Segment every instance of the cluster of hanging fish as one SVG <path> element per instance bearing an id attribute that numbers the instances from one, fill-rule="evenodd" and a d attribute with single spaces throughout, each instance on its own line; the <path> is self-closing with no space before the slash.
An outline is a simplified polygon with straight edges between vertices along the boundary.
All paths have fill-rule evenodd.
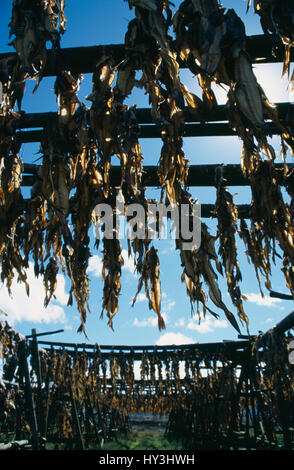
<path id="1" fill-rule="evenodd" d="M 134 413 L 153 413 L 166 416 L 175 406 L 175 400 L 183 406 L 195 398 L 199 404 L 204 404 L 214 396 L 214 388 L 220 385 L 231 387 L 236 379 L 232 368 L 232 385 L 224 380 L 225 373 L 221 372 L 221 363 L 225 367 L 229 360 L 224 350 L 221 354 L 206 352 L 187 351 L 184 355 L 175 352 L 142 352 L 141 357 L 134 358 L 132 353 L 113 353 L 106 357 L 100 354 L 99 347 L 90 355 L 83 351 L 75 352 L 60 349 L 42 350 L 41 359 L 41 373 L 43 382 L 51 384 L 49 395 L 49 405 L 52 410 L 59 407 L 56 399 L 60 401 L 60 414 L 67 408 L 66 403 L 70 398 L 70 387 L 76 401 L 77 407 L 82 410 L 90 397 L 92 405 L 95 409 L 105 407 L 119 412 L 124 416 Z"/>
<path id="2" fill-rule="evenodd" d="M 284 403 L 293 403 L 293 367 L 289 361 L 289 338 L 274 336 L 274 330 L 270 331 L 254 340 L 244 354 L 251 354 L 253 376 L 246 376 L 249 370 L 245 366 L 241 373 L 234 352 L 221 343 L 213 352 L 191 348 L 175 351 L 143 351 L 136 354 L 132 351 L 113 351 L 103 355 L 98 345 L 89 352 L 83 349 L 61 348 L 53 346 L 45 349 L 39 348 L 40 363 L 36 363 L 28 345 L 27 352 L 31 365 L 30 374 L 33 396 L 37 404 L 37 419 L 39 425 L 47 415 L 46 437 L 49 441 L 57 435 L 62 439 L 73 439 L 75 434 L 75 424 L 72 410 L 73 400 L 80 420 L 80 429 L 83 437 L 97 439 L 97 429 L 103 430 L 112 412 L 121 419 L 124 424 L 131 413 L 150 413 L 169 416 L 167 431 L 168 435 L 181 439 L 186 431 L 188 442 L 208 437 L 226 436 L 228 432 L 238 431 L 243 422 L 241 418 L 249 413 L 248 403 L 252 400 L 256 406 L 253 420 L 258 415 L 262 423 L 262 434 L 271 442 L 276 442 L 276 430 L 282 423 L 279 401 L 282 393 Z M 18 347 L 25 339 L 5 321 L 0 321 L 0 357 L 3 362 L 3 374 L 0 380 L 0 415 L 3 423 L 9 423 L 10 429 L 26 434 L 31 434 L 24 391 L 24 370 L 19 361 Z M 40 371 L 41 389 L 37 384 L 36 371 Z M 248 402 L 243 397 L 248 391 L 249 386 Z M 260 399 L 256 401 L 256 390 Z M 15 387 L 10 386 L 15 379 Z"/>
<path id="3" fill-rule="evenodd" d="M 30 253 L 35 261 L 35 271 L 37 275 L 40 271 L 37 266 L 37 260 L 43 262 L 44 249 L 43 242 L 43 232 L 46 221 L 47 202 L 42 196 L 38 199 L 32 198 L 26 207 L 20 188 L 22 179 L 23 162 L 19 154 L 21 146 L 15 133 L 16 129 L 16 123 L 21 113 L 15 111 L 16 104 L 20 111 L 27 78 L 37 80 L 36 90 L 41 80 L 46 65 L 47 53 L 46 42 L 51 41 L 53 49 L 59 49 L 60 36 L 65 31 L 64 2 L 55 0 L 24 1 L 14 0 L 12 4 L 12 13 L 9 36 L 14 37 L 11 43 L 15 48 L 16 54 L 0 60 L 1 99 L 0 106 L 0 215 L 1 222 L 0 237 L 1 281 L 6 284 L 9 291 L 16 271 L 19 281 L 24 283 L 28 294 L 29 290 L 26 271 Z"/>
<path id="4" fill-rule="evenodd" d="M 89 434 L 89 429 L 85 424 L 91 410 L 95 410 L 97 429 L 105 425 L 105 410 L 117 413 L 125 420 L 132 413 L 152 413 L 164 416 L 177 410 L 180 402 L 182 409 L 188 410 L 193 402 L 199 410 L 207 408 L 206 417 L 202 417 L 211 426 L 213 416 L 207 412 L 214 406 L 214 399 L 222 394 L 219 423 L 227 421 L 237 378 L 230 364 L 230 358 L 226 353 L 226 348 L 221 346 L 217 352 L 188 350 L 184 351 L 143 351 L 135 358 L 133 352 L 113 352 L 104 357 L 98 346 L 89 354 L 84 350 L 76 351 L 51 347 L 47 349 L 39 348 L 40 368 L 31 355 L 31 369 L 30 374 L 33 396 L 38 404 L 37 417 L 38 423 L 47 413 L 48 419 L 46 436 L 48 440 L 56 433 L 61 439 L 70 439 L 74 437 L 74 422 L 71 410 L 73 398 L 80 418 L 80 426 L 83 437 Z M 21 336 L 11 328 L 9 324 L 0 322 L 0 343 L 5 349 L 3 379 L 0 383 L 0 413 L 5 424 L 9 412 L 11 430 L 14 426 L 21 432 L 30 432 L 23 393 L 23 370 L 18 363 L 16 354 Z M 39 369 L 42 386 L 40 391 L 37 386 L 35 372 Z M 20 386 L 14 389 L 5 385 L 15 379 Z M 200 412 L 196 419 L 201 419 Z"/>
<path id="5" fill-rule="evenodd" d="M 215 107 L 216 99 L 212 89 L 212 83 L 228 86 L 227 116 L 232 129 L 236 131 L 242 142 L 241 168 L 244 175 L 249 181 L 252 191 L 251 218 L 251 229 L 247 227 L 246 221 L 241 219 L 240 229 L 237 225 L 238 212 L 231 196 L 225 186 L 225 182 L 220 173 L 216 175 L 217 197 L 215 211 L 218 221 L 220 248 L 219 252 L 228 282 L 228 291 L 242 321 L 248 322 L 242 304 L 243 299 L 239 286 L 241 275 L 236 255 L 235 235 L 239 234 L 245 244 L 248 257 L 254 266 L 259 280 L 259 271 L 265 276 L 267 289 L 270 289 L 270 257 L 276 254 L 275 243 L 278 242 L 284 254 L 284 270 L 288 287 L 293 291 L 292 271 L 293 253 L 293 226 L 290 206 L 284 202 L 277 173 L 274 164 L 277 155 L 268 140 L 267 120 L 271 120 L 279 129 L 281 137 L 281 152 L 285 161 L 287 149 L 293 154 L 293 130 L 280 120 L 277 110 L 267 99 L 254 74 L 250 58 L 246 50 L 246 34 L 244 24 L 232 9 L 226 10 L 215 0 L 205 2 L 194 0 L 186 0 L 180 6 L 172 21 L 176 35 L 176 47 L 179 55 L 189 69 L 196 75 L 203 92 L 202 100 L 211 108 Z M 285 163 L 284 181 L 290 181 L 291 175 Z"/>
<path id="6" fill-rule="evenodd" d="M 234 400 L 236 400 L 237 382 L 233 367 L 230 365 L 224 365 L 222 369 L 217 371 L 210 370 L 207 376 L 202 378 L 193 394 L 186 399 L 184 404 L 176 403 L 169 415 L 165 433 L 170 440 L 177 440 L 182 441 L 187 445 L 192 445 L 197 449 L 205 448 L 209 445 L 215 445 L 217 449 L 219 442 L 215 444 L 215 440 L 221 441 L 229 431 L 232 423 Z M 240 401 L 238 411 L 238 415 L 242 416 L 242 404 Z"/>
<path id="7" fill-rule="evenodd" d="M 15 330 L 7 321 L 0 321 L 0 359 L 5 361 L 12 357 L 16 358 L 19 343 L 25 339 L 22 335 Z"/>
<path id="8" fill-rule="evenodd" d="M 130 21 L 125 37 L 125 59 L 117 65 L 111 56 L 102 56 L 96 65 L 92 81 L 92 90 L 87 99 L 91 104 L 89 108 L 79 101 L 78 92 L 83 76 L 59 68 L 54 87 L 58 108 L 58 118 L 47 124 L 41 146 L 42 162 L 29 201 L 24 201 L 21 192 L 22 163 L 15 128 L 18 115 L 14 110 L 16 103 L 20 109 L 26 79 L 36 79 L 38 85 L 44 73 L 47 55 L 46 42 L 50 40 L 54 51 L 59 49 L 61 36 L 65 31 L 64 1 L 50 0 L 14 0 L 10 31 L 17 54 L 0 62 L 0 77 L 2 88 L 2 101 L 0 105 L 0 244 L 1 278 L 9 290 L 16 271 L 20 282 L 24 282 L 29 293 L 26 270 L 32 256 L 36 276 L 43 276 L 46 294 L 45 306 L 54 296 L 59 268 L 69 277 L 71 284 L 69 304 L 76 300 L 81 319 L 80 331 L 84 332 L 90 292 L 87 271 L 90 255 L 89 228 L 100 220 L 94 209 L 101 202 L 113 207 L 113 237 L 103 232 L 102 241 L 98 236 L 95 246 L 103 245 L 103 296 L 101 317 L 105 311 L 111 328 L 119 306 L 123 260 L 117 216 L 117 203 L 118 195 L 126 207 L 135 202 L 145 208 L 145 228 L 148 221 L 147 200 L 142 180 L 143 156 L 139 141 L 140 131 L 136 115 L 136 106 L 129 107 L 124 103 L 135 87 L 143 89 L 149 98 L 152 118 L 161 131 L 162 146 L 158 164 L 158 175 L 161 187 L 161 202 L 180 208 L 182 204 L 188 204 L 192 218 L 194 202 L 187 188 L 189 166 L 183 150 L 185 111 L 188 107 L 190 112 L 208 111 L 218 104 L 212 89 L 213 82 L 229 87 L 227 107 L 229 123 L 243 141 L 241 166 L 252 187 L 251 228 L 242 220 L 238 228 L 238 213 L 232 197 L 225 185 L 221 166 L 216 176 L 216 197 L 215 212 L 218 222 L 218 233 L 214 236 L 210 234 L 206 225 L 201 222 L 201 246 L 185 251 L 183 238 L 175 240 L 183 269 L 182 275 L 193 310 L 196 304 L 199 317 L 208 310 L 213 316 L 219 316 L 207 306 L 208 300 L 223 311 L 234 328 L 241 332 L 235 316 L 224 304 L 218 282 L 218 274 L 226 276 L 229 294 L 241 321 L 248 327 L 248 320 L 243 307 L 243 298 L 240 288 L 241 274 L 237 258 L 236 235 L 244 241 L 249 259 L 254 265 L 258 279 L 260 274 L 266 277 L 266 285 L 270 289 L 271 256 L 276 254 L 275 245 L 277 241 L 284 253 L 283 268 L 288 286 L 294 293 L 293 258 L 293 232 L 291 207 L 284 202 L 274 166 L 276 155 L 268 140 L 268 118 L 280 129 L 283 156 L 294 149 L 292 127 L 281 122 L 274 106 L 270 104 L 255 77 L 246 48 L 245 26 L 234 11 L 223 8 L 217 1 L 185 0 L 174 15 L 169 0 L 127 0 L 136 17 Z M 147 232 L 144 239 L 133 236 L 128 239 L 128 253 L 134 258 L 139 280 L 134 302 L 143 287 L 151 309 L 157 314 L 159 330 L 165 327 L 161 311 L 161 289 L 158 254 Z M 203 91 L 201 98 L 189 92 L 180 79 L 179 57 L 196 77 Z M 112 159 L 115 155 L 120 160 L 121 180 L 118 187 L 113 187 L 110 178 Z M 285 163 L 284 182 L 291 198 L 293 192 L 291 175 Z M 283 17 L 278 15 L 279 31 L 289 31 Z M 168 34 L 171 27 L 176 40 Z M 208 287 L 208 296 L 202 285 Z"/>

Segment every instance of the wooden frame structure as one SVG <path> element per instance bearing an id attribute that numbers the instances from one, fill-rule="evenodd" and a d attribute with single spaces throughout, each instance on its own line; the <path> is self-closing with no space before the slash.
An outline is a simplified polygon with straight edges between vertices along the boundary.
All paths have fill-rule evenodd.
<path id="1" fill-rule="evenodd" d="M 52 349 L 65 350 L 71 357 L 81 352 L 90 357 L 97 355 L 104 361 L 124 355 L 138 361 L 142 360 L 142 354 L 150 357 L 155 354 L 158 359 L 177 354 L 177 360 L 185 360 L 199 352 L 203 354 L 217 354 L 226 353 L 235 367 L 240 367 L 240 372 L 235 400 L 233 404 L 233 417 L 229 431 L 230 438 L 236 430 L 237 411 L 241 397 L 245 399 L 246 421 L 244 438 L 249 442 L 249 421 L 250 409 L 257 403 L 261 406 L 261 392 L 254 377 L 256 363 L 251 358 L 252 343 L 256 341 L 256 336 L 238 341 L 224 341 L 220 343 L 197 344 L 178 346 L 107 346 L 43 341 L 38 339 L 37 331 L 32 331 L 29 353 L 25 348 L 29 343 L 21 343 L 24 349 L 20 351 L 20 363 L 26 383 L 28 407 L 30 411 L 30 422 L 32 430 L 32 442 L 34 450 L 40 447 L 39 432 L 44 436 L 44 428 L 37 421 L 32 385 L 29 377 L 27 356 L 34 353 L 34 368 L 36 375 L 36 382 L 33 386 L 39 407 L 42 400 L 42 389 L 44 384 L 41 374 L 39 358 L 39 346 L 50 352 Z M 104 54 L 110 53 L 118 64 L 124 57 L 124 44 L 77 48 L 67 48 L 49 51 L 44 76 L 55 76 L 61 69 L 67 69 L 74 73 L 93 73 L 97 62 Z M 225 106 L 219 106 L 208 114 L 192 113 L 186 110 L 184 133 L 184 137 L 227 136 L 237 135 L 229 126 Z M 58 113 L 37 113 L 31 114 L 21 113 L 16 123 L 16 137 L 20 143 L 32 143 L 41 141 L 47 123 L 56 121 Z M 281 43 L 273 54 L 271 39 L 260 35 L 247 37 L 247 50 L 254 64 L 262 64 L 282 62 L 284 57 L 284 48 Z M 200 186 L 205 187 L 214 186 L 215 169 L 219 165 L 206 165 L 190 165 L 187 184 L 192 187 Z M 137 116 L 140 129 L 140 138 L 160 138 L 160 130 L 152 121 L 150 109 L 137 109 Z M 224 176 L 228 186 L 247 186 L 248 182 L 242 173 L 239 165 L 229 164 L 224 166 Z M 276 390 L 285 448 L 291 447 L 293 440 L 289 430 L 289 422 L 283 401 L 281 390 Z M 24 163 L 22 183 L 23 188 L 32 186 L 38 177 L 38 165 Z M 144 168 L 143 185 L 156 188 L 159 184 L 156 166 L 146 165 Z M 78 447 L 84 449 L 74 392 L 70 381 L 70 398 L 78 439 Z M 294 326 L 293 313 L 270 333 L 282 337 L 285 331 Z M 291 107 L 290 103 L 278 103 L 277 108 L 280 119 L 284 120 Z M 111 185 L 119 184 L 121 175 L 119 167 L 112 167 L 110 171 Z M 203 218 L 214 216 L 214 204 L 201 204 Z M 250 205 L 242 205 L 238 207 L 239 216 L 249 217 Z M 268 122 L 267 131 L 269 135 L 279 135 L 279 132 L 272 122 Z M 260 347 L 265 347 L 269 334 L 260 337 Z M 260 435 L 254 416 L 253 423 L 255 439 Z M 282 185 L 282 165 L 275 165 L 281 174 L 280 184 Z M 0 54 L 1 59 L 14 54 Z M 170 433 L 174 434 L 174 427 L 170 424 Z M 182 68 L 183 64 L 179 59 L 179 63 Z M 146 387 L 151 385 L 146 381 Z"/>
<path id="2" fill-rule="evenodd" d="M 234 449 L 243 448 L 292 449 L 293 435 L 291 429 L 294 417 L 294 408 L 290 406 L 289 398 L 283 395 L 285 375 L 279 375 L 272 385 L 268 382 L 260 382 L 258 376 L 264 370 L 268 381 L 271 375 L 272 347 L 278 347 L 278 354 L 284 354 L 283 342 L 292 339 L 284 335 L 294 326 L 294 312 L 292 312 L 261 336 L 243 337 L 241 334 L 238 341 L 223 341 L 219 343 L 210 343 L 166 346 L 142 345 L 135 346 L 119 345 L 115 346 L 79 343 L 69 343 L 43 340 L 42 336 L 62 332 L 63 330 L 39 333 L 34 328 L 31 335 L 20 337 L 17 356 L 19 361 L 13 361 L 14 368 L 4 380 L 9 390 L 14 386 L 25 391 L 25 409 L 32 436 L 27 440 L 25 435 L 16 436 L 20 444 L 6 443 L 0 447 L 4 450 L 19 446 L 31 446 L 36 450 L 44 447 L 46 440 L 56 439 L 52 433 L 49 416 L 56 399 L 62 400 L 70 412 L 74 435 L 68 439 L 76 449 L 86 449 L 85 441 L 89 437 L 81 411 L 86 409 L 88 418 L 94 425 L 94 433 L 90 437 L 102 445 L 109 432 L 113 434 L 120 426 L 128 428 L 128 422 L 118 414 L 112 416 L 110 408 L 106 418 L 102 416 L 108 406 L 103 394 L 95 397 L 89 391 L 90 382 L 85 383 L 86 395 L 78 392 L 74 368 L 81 358 L 89 362 L 111 367 L 114 360 L 119 364 L 141 364 L 146 361 L 172 365 L 164 385 L 157 379 L 147 377 L 133 380 L 131 395 L 149 399 L 154 392 L 157 399 L 168 399 L 173 403 L 166 428 L 167 437 L 182 439 L 187 446 L 192 445 L 198 448 L 206 448 Z M 102 380 L 104 393 L 109 393 L 117 402 L 128 393 L 125 376 L 114 378 L 111 373 L 107 379 L 97 376 L 97 381 Z M 50 358 L 57 354 L 65 355 L 71 358 L 72 369 L 68 368 L 64 376 L 66 381 L 59 384 L 53 382 L 50 373 Z M 216 423 L 212 425 L 205 417 L 212 413 L 217 417 L 217 410 L 221 403 L 230 403 L 230 412 L 229 427 L 222 429 Z M 194 406 L 194 400 L 199 400 L 209 383 L 216 379 L 218 385 L 210 394 L 210 398 L 198 408 Z M 226 371 L 234 374 L 235 380 L 222 388 L 223 381 L 217 377 Z M 185 365 L 185 374 L 180 380 L 174 373 L 173 364 L 178 364 L 182 361 Z M 186 374 L 194 360 L 199 371 L 204 370 L 197 378 Z M 275 423 L 276 434 L 281 435 L 282 445 L 267 421 L 269 411 L 275 413 L 271 418 Z M 229 399 L 223 397 L 224 390 L 231 394 Z M 43 361 L 47 356 L 48 363 L 47 372 Z M 293 365 L 288 366 L 289 373 L 293 374 Z M 107 432 L 105 419 L 110 420 Z M 179 404 L 176 399 L 180 393 L 181 399 Z M 29 363 L 33 369 L 29 373 Z M 208 431 L 209 439 L 204 437 Z"/>
<path id="3" fill-rule="evenodd" d="M 97 46 L 65 48 L 58 50 L 48 50 L 48 55 L 43 77 L 55 76 L 61 68 L 69 70 L 73 73 L 93 73 L 96 64 L 103 55 L 111 54 L 117 63 L 123 60 L 125 49 L 123 43 Z M 203 113 L 196 112 L 192 114 L 187 108 L 185 112 L 185 118 L 184 137 L 227 136 L 237 135 L 228 124 L 225 105 L 218 105 L 216 109 Z M 16 137 L 20 143 L 34 143 L 42 140 L 44 129 L 49 121 L 57 121 L 57 113 L 52 112 L 46 113 L 28 113 L 22 112 L 16 123 Z M 284 55 L 284 46 L 279 42 L 274 52 L 271 39 L 262 35 L 247 36 L 247 50 L 253 63 L 262 64 L 282 62 Z M 216 165 L 196 165 L 190 164 L 187 182 L 189 187 L 204 186 L 214 186 L 214 181 Z M 160 128 L 153 123 L 149 108 L 136 109 L 136 114 L 140 130 L 140 138 L 160 138 Z M 238 164 L 230 164 L 225 166 L 224 176 L 227 181 L 228 186 L 245 186 L 249 183 L 244 177 Z M 159 186 L 157 166 L 145 165 L 142 183 L 149 188 Z M 24 163 L 22 186 L 29 187 L 35 182 L 39 166 Z M 278 114 L 281 121 L 285 118 L 291 107 L 291 103 L 277 103 Z M 111 185 L 119 184 L 121 172 L 119 167 L 112 166 L 110 171 Z M 202 204 L 202 217 L 206 218 L 213 216 L 213 205 Z M 269 121 L 267 131 L 269 135 L 279 135 L 279 130 Z M 248 205 L 238 207 L 240 214 L 244 217 L 249 217 Z M 0 54 L 0 58 L 13 57 L 13 53 Z M 185 67 L 182 61 L 178 58 L 181 69 Z M 278 169 L 282 170 L 282 165 L 277 165 Z"/>

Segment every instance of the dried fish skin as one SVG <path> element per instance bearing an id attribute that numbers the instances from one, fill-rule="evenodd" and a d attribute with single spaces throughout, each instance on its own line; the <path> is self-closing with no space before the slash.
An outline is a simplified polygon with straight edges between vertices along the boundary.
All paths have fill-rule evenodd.
<path id="1" fill-rule="evenodd" d="M 9 25 L 9 37 L 15 36 L 11 42 L 15 49 L 19 59 L 19 63 L 17 81 L 23 81 L 29 78 L 39 78 L 34 90 L 34 93 L 39 86 L 47 61 L 47 50 L 46 45 L 47 41 L 51 41 L 53 49 L 58 49 L 60 46 L 60 40 L 61 36 L 65 31 L 66 20 L 64 12 L 65 4 L 64 0 L 60 1 L 56 0 L 39 0 L 35 1 L 29 0 L 14 0 L 12 4 L 12 13 Z"/>
<path id="2" fill-rule="evenodd" d="M 118 299 L 120 294 L 121 286 L 121 270 L 124 263 L 122 255 L 122 248 L 120 242 L 117 238 L 109 239 L 104 237 L 103 242 L 103 255 L 102 260 L 103 264 L 102 273 L 102 279 L 104 280 L 103 297 L 103 303 L 101 315 L 102 318 L 105 309 L 108 319 L 108 324 L 113 330 L 113 318 L 117 312 L 119 307 Z"/>
<path id="3" fill-rule="evenodd" d="M 82 74 L 73 74 L 69 71 L 61 71 L 56 77 L 54 85 L 54 91 L 56 95 L 57 102 L 58 108 L 58 118 L 60 126 L 66 126 L 69 122 L 71 118 L 75 113 L 77 106 L 82 104 L 78 98 L 77 93 L 79 89 L 82 79 Z"/>
<path id="4" fill-rule="evenodd" d="M 159 274 L 159 259 L 157 254 L 157 250 L 153 246 L 145 252 L 141 270 L 140 277 L 138 284 L 137 292 L 133 300 L 133 305 L 135 304 L 137 297 L 141 290 L 144 284 L 145 289 L 145 293 L 149 303 L 149 309 L 154 311 L 158 318 L 158 325 L 159 331 L 165 329 L 165 324 L 163 316 L 161 314 L 161 286 Z"/>
<path id="5" fill-rule="evenodd" d="M 183 269 L 181 280 L 186 284 L 187 294 L 189 295 L 193 312 L 195 303 L 196 303 L 198 316 L 200 321 L 201 315 L 198 303 L 202 304 L 203 313 L 204 317 L 207 309 L 216 319 L 219 315 L 212 311 L 207 305 L 207 298 L 203 289 L 203 284 L 208 287 L 208 294 L 210 299 L 216 307 L 222 310 L 233 327 L 240 333 L 240 328 L 233 314 L 228 309 L 222 300 L 222 296 L 217 281 L 218 277 L 213 267 L 212 263 L 214 263 L 218 272 L 223 273 L 216 252 L 215 243 L 218 236 L 212 237 L 209 232 L 207 225 L 201 222 L 201 242 L 199 247 L 188 250 L 183 250 L 183 241 L 180 237 L 176 242 L 176 247 L 180 252 L 180 257 Z M 187 192 L 183 197 L 183 201 L 191 203 L 191 197 Z"/>
<path id="6" fill-rule="evenodd" d="M 244 322 L 248 328 L 248 318 L 244 311 L 243 302 L 244 296 L 242 296 L 239 284 L 242 278 L 238 260 L 236 239 L 238 218 L 238 210 L 234 203 L 233 198 L 226 187 L 226 182 L 223 175 L 223 166 L 216 168 L 216 179 L 215 184 L 217 193 L 214 212 L 217 218 L 218 224 L 219 251 L 218 251 L 222 260 L 222 263 L 227 280 L 228 292 L 234 305 L 236 306 L 240 320 Z"/>
<path id="7" fill-rule="evenodd" d="M 202 2 L 189 0 L 182 2 L 178 10 L 173 17 L 173 26 L 176 37 L 175 46 L 178 53 L 192 72 L 197 75 L 198 81 L 203 91 L 202 96 L 202 100 L 209 109 L 216 105 L 216 100 L 213 92 L 211 86 L 213 82 L 217 81 L 217 72 L 221 67 L 223 53 L 221 47 L 223 39 L 226 33 L 226 23 L 224 19 L 223 10 L 216 1 Z"/>

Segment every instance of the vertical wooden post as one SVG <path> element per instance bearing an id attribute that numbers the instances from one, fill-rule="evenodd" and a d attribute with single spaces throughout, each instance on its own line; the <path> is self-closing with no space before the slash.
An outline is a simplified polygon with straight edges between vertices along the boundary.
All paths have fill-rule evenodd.
<path id="1" fill-rule="evenodd" d="M 38 450 L 40 447 L 40 443 L 39 439 L 37 422 L 34 402 L 32 389 L 31 384 L 28 364 L 27 359 L 27 344 L 25 340 L 20 343 L 20 361 L 22 365 L 23 370 L 25 379 L 26 392 L 28 404 L 30 420 L 30 426 L 32 434 L 32 444 L 33 450 Z"/>
<path id="2" fill-rule="evenodd" d="M 50 409 L 50 388 L 51 368 L 51 362 L 48 370 L 45 382 L 45 393 L 44 391 L 45 397 L 45 410 L 44 415 L 45 413 L 44 424 L 44 432 L 43 436 L 46 438 L 48 430 L 49 415 Z"/>
<path id="3" fill-rule="evenodd" d="M 90 415 L 93 422 L 93 424 L 95 432 L 95 437 L 96 435 L 97 442 L 99 445 L 100 448 L 101 446 L 100 440 L 101 441 L 98 430 L 96 420 L 94 413 L 93 408 L 91 401 L 89 390 L 88 386 L 87 385 L 86 391 L 87 403 Z"/>
<path id="4" fill-rule="evenodd" d="M 291 449 L 291 437 L 289 429 L 289 413 L 287 403 L 283 395 L 283 389 L 280 371 L 277 371 L 277 382 L 276 395 L 279 417 L 284 439 L 284 449 Z"/>
<path id="5" fill-rule="evenodd" d="M 37 389 L 38 393 L 37 408 L 37 413 L 39 428 L 41 435 L 44 436 L 45 429 L 44 416 L 42 402 L 43 399 L 42 394 L 42 381 L 41 366 L 39 353 L 37 336 L 36 329 L 32 329 L 32 348 L 33 362 L 36 374 L 37 380 Z"/>
<path id="6" fill-rule="evenodd" d="M 71 377 L 69 377 L 69 382 L 70 394 L 72 406 L 72 410 L 74 423 L 76 430 L 77 438 L 78 450 L 84 450 L 84 444 L 81 429 L 78 415 L 77 410 L 76 403 L 73 392 Z"/>
<path id="7" fill-rule="evenodd" d="M 237 415 L 240 399 L 241 392 L 243 383 L 246 379 L 245 374 L 245 369 L 244 362 L 241 367 L 241 370 L 237 387 L 237 390 L 235 398 L 232 405 L 232 409 L 231 420 L 229 430 L 229 435 L 231 435 L 232 436 L 237 424 Z"/>

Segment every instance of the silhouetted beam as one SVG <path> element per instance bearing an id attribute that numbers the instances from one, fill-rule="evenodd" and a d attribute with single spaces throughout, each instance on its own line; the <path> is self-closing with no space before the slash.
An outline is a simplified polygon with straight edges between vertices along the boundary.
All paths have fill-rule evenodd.
<path id="1" fill-rule="evenodd" d="M 206 165 L 190 165 L 189 170 L 187 184 L 192 187 L 204 187 L 208 186 L 213 187 L 215 184 L 215 171 L 219 164 L 210 164 Z M 226 180 L 228 186 L 248 186 L 248 181 L 242 173 L 240 165 L 236 164 L 228 164 L 224 166 L 224 177 Z M 149 187 L 160 187 L 160 184 L 157 173 L 158 169 L 156 165 L 144 165 L 142 179 L 144 186 Z M 30 186 L 35 180 L 38 169 L 38 165 L 28 164 L 24 164 L 24 174 L 22 184 L 24 186 Z M 121 166 L 112 166 L 110 170 L 110 181 L 113 186 L 118 186 L 121 181 Z M 283 185 L 282 177 L 284 168 L 283 164 L 276 164 L 275 167 L 277 171 L 279 183 Z M 288 168 L 294 168 L 294 164 L 288 164 Z"/>
<path id="2" fill-rule="evenodd" d="M 294 298 L 293 295 L 287 294 L 282 293 L 274 291 L 270 291 L 270 297 L 275 298 L 286 300 L 292 300 L 293 302 Z"/>
<path id="3" fill-rule="evenodd" d="M 191 112 L 187 107 L 185 110 L 185 122 L 190 123 L 195 123 L 197 122 L 201 123 L 227 121 L 228 119 L 225 105 L 219 105 L 215 108 L 208 111 L 204 111 Z M 57 121 L 57 113 L 53 112 L 48 112 L 46 113 L 23 113 L 18 120 L 16 126 L 19 129 L 28 129 L 45 127 L 49 121 Z M 150 108 L 137 108 L 136 113 L 138 123 L 143 125 L 148 124 L 152 124 L 153 122 Z M 276 106 L 278 113 L 280 119 L 284 119 L 292 106 L 290 103 L 277 103 Z"/>
<path id="4" fill-rule="evenodd" d="M 267 346 L 265 345 L 269 344 L 269 340 L 273 341 L 273 337 L 275 339 L 278 337 L 282 337 L 286 332 L 287 331 L 294 328 L 294 311 L 292 311 L 278 323 L 269 330 L 257 338 L 256 345 L 258 347 Z"/>
<path id="5" fill-rule="evenodd" d="M 47 60 L 44 76 L 55 76 L 61 70 L 70 70 L 74 73 L 93 73 L 96 63 L 101 59 L 103 55 L 111 55 L 114 59 L 115 63 L 118 64 L 125 58 L 125 48 L 124 44 L 112 44 L 108 45 L 103 45 L 84 47 L 63 48 L 58 51 L 48 49 Z M 273 54 L 273 39 L 264 35 L 247 36 L 247 51 L 252 59 L 253 63 L 267 63 L 282 62 L 284 58 L 284 53 L 285 49 L 281 41 L 277 39 L 277 46 L 275 50 L 275 54 Z M 0 54 L 0 59 L 9 56 L 17 55 L 14 53 L 8 53 Z M 178 59 L 181 68 L 185 67 L 182 61 Z M 292 54 L 291 61 L 293 56 Z"/>
<path id="6" fill-rule="evenodd" d="M 28 129 L 45 127 L 49 121 L 57 122 L 57 112 L 48 112 L 46 113 L 25 113 L 18 118 L 16 125 L 16 129 Z M 226 111 L 224 105 L 220 105 L 208 112 L 190 112 L 188 108 L 185 109 L 185 121 L 191 123 L 199 122 L 200 123 L 209 122 L 226 121 L 228 120 Z M 138 108 L 136 111 L 137 123 L 143 125 L 150 124 L 154 124 L 153 121 L 150 108 Z"/>
<path id="7" fill-rule="evenodd" d="M 229 124 L 223 123 L 217 123 L 215 124 L 185 124 L 184 129 L 184 137 L 213 137 L 234 136 L 238 135 L 233 131 Z M 28 131 L 21 131 L 17 132 L 20 143 L 29 143 L 40 142 L 43 138 L 43 130 L 32 130 Z M 159 127 L 155 125 L 144 125 L 140 127 L 139 138 L 157 138 L 161 137 L 161 131 Z M 265 134 L 270 135 L 279 135 L 280 132 L 273 123 L 268 123 L 268 125 Z"/>
<path id="8" fill-rule="evenodd" d="M 157 345 L 136 345 L 132 346 L 124 345 L 100 345 L 96 344 L 94 345 L 82 343 L 79 344 L 75 343 L 53 342 L 40 340 L 38 343 L 43 346 L 47 346 L 51 348 L 62 348 L 69 352 L 73 349 L 75 351 L 79 349 L 86 353 L 88 351 L 101 351 L 101 353 L 109 353 L 111 354 L 123 352 L 131 355 L 135 352 L 140 352 L 139 360 L 142 358 L 142 351 L 146 354 L 151 353 L 149 354 L 164 352 L 171 352 L 175 351 L 179 352 L 210 351 L 218 351 L 222 350 L 229 351 L 241 351 L 248 346 L 250 346 L 250 341 L 236 341 L 208 343 L 197 343 L 178 345 L 169 345 L 165 346 Z"/>
<path id="9" fill-rule="evenodd" d="M 23 113 L 17 120 L 15 125 L 17 129 L 22 129 L 41 128 L 46 127 L 50 121 L 56 122 L 57 120 L 57 112 L 46 112 L 42 113 Z"/>

